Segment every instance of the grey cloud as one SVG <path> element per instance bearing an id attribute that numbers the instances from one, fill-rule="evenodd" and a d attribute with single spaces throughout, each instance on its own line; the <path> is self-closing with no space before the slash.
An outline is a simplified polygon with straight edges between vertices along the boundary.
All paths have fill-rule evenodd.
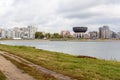
<path id="1" fill-rule="evenodd" d="M 91 6 L 95 6 L 92 4 L 96 4 L 92 2 L 95 0 L 88 0 L 90 1 L 86 0 L 83 1 L 79 0 L 75 0 L 77 1 L 73 0 L 65 1 L 61 0 L 58 7 L 57 12 L 60 13 L 73 12 L 80 11 L 87 8 Z"/>
<path id="2" fill-rule="evenodd" d="M 64 14 L 63 16 L 66 18 L 72 19 L 76 18 L 81 19 L 86 19 L 94 17 L 102 16 L 102 14 L 98 13 L 85 12 L 81 12 L 77 13 L 72 13 Z"/>
<path id="3" fill-rule="evenodd" d="M 88 10 L 91 8 L 95 8 L 99 6 L 105 5 L 108 6 L 106 5 L 111 5 L 112 3 L 113 7 L 117 4 L 117 5 L 120 4 L 120 0 L 98 0 L 100 1 L 94 0 L 85 0 L 83 1 L 79 0 L 73 1 L 75 0 L 70 0 L 70 3 L 68 2 L 61 1 L 61 3 L 58 8 L 57 11 L 59 15 L 61 15 L 66 18 L 81 18 L 79 19 L 83 18 L 82 19 L 86 18 L 90 18 L 95 16 L 99 16 L 99 17 L 103 15 L 103 16 L 105 15 L 101 12 L 92 12 Z M 108 13 L 107 13 L 105 14 L 110 14 Z"/>
<path id="4" fill-rule="evenodd" d="M 88 24 L 112 24 L 116 25 L 120 23 L 120 18 L 114 18 L 104 17 L 100 17 L 102 18 L 94 19 L 88 22 Z"/>
<path id="5" fill-rule="evenodd" d="M 37 24 L 41 26 L 40 28 L 45 27 L 44 29 L 46 29 L 49 31 L 56 31 L 55 28 L 58 30 L 65 29 L 71 30 L 72 26 L 90 25 L 94 25 L 107 24 L 119 25 L 119 20 L 120 22 L 119 16 L 120 16 L 119 14 L 117 15 L 113 13 L 114 16 L 112 17 L 111 18 L 112 14 L 109 13 L 112 11 L 112 10 L 108 13 L 107 13 L 107 9 L 111 9 L 109 8 L 109 5 L 113 5 L 112 7 L 113 7 L 112 9 L 114 9 L 114 5 L 116 5 L 119 6 L 120 2 L 120 0 L 84 0 L 14 0 L 14 3 L 9 6 L 13 8 L 11 9 L 8 8 L 8 10 L 4 15 L 0 15 L 0 18 L 3 18 L 0 20 L 0 24 L 9 24 L 7 25 L 14 24 L 21 24 L 19 25 L 23 24 L 27 25 L 32 24 Z M 103 5 L 107 5 L 108 7 L 104 9 L 102 9 L 101 11 L 97 10 L 96 10 L 98 6 L 102 6 Z M 95 8 L 95 10 L 91 11 L 91 8 Z M 120 11 L 116 11 L 115 13 L 119 12 Z M 106 11 L 106 12 L 101 12 L 104 11 Z M 115 10 L 117 10 L 116 8 Z M 109 14 L 111 15 L 108 15 Z"/>
<path id="6" fill-rule="evenodd" d="M 57 9 L 58 13 L 70 12 L 74 12 L 83 10 L 88 8 L 93 7 L 100 5 L 104 5 L 115 4 L 120 4 L 120 0 L 98 0 L 100 1 L 96 0 L 83 0 L 85 1 L 81 0 L 71 0 L 67 1 L 63 0 L 65 1 L 61 0 L 59 4 L 58 11 Z"/>
<path id="7" fill-rule="evenodd" d="M 47 20 L 46 18 L 49 18 L 50 14 L 49 12 L 51 11 L 48 11 L 47 13 L 47 7 L 45 7 L 44 3 L 45 5 L 46 1 L 50 2 L 47 0 L 42 1 L 36 0 L 37 1 L 31 0 L 15 0 L 14 4 L 12 5 L 14 8 L 14 10 L 10 11 L 5 16 L 5 18 L 9 18 L 8 17 L 13 21 L 17 23 L 30 24 L 40 24 L 38 23 L 43 24 L 48 21 Z"/>

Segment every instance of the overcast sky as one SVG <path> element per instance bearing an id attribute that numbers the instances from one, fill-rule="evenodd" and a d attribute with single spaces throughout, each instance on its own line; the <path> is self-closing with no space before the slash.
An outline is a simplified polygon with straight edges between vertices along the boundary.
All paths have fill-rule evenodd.
<path id="1" fill-rule="evenodd" d="M 40 31 L 53 32 L 59 32 L 62 30 L 68 30 L 72 31 L 72 27 L 75 26 L 87 26 L 89 29 L 89 31 L 96 30 L 101 26 L 106 25 L 110 26 L 110 29 L 113 29 L 113 31 L 120 31 L 120 0 L 0 0 L 0 27 L 6 28 L 19 27 L 23 27 L 29 25 L 37 25 Z"/>

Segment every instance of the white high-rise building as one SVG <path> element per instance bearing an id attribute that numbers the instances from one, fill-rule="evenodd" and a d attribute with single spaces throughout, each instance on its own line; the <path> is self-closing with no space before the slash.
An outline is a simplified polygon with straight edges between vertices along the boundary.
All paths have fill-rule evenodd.
<path id="1" fill-rule="evenodd" d="M 13 37 L 13 31 L 9 29 L 10 30 L 6 30 L 6 38 L 8 38 L 12 39 Z"/>
<path id="2" fill-rule="evenodd" d="M 24 28 L 26 27 L 19 28 L 17 27 L 13 28 L 13 33 L 12 31 L 13 35 L 13 39 L 35 39 L 35 34 L 37 30 L 37 28 L 33 26 L 27 26 L 29 27 Z"/>
<path id="3" fill-rule="evenodd" d="M 29 38 L 28 34 L 29 36 L 28 28 L 22 27 L 24 28 L 20 28 L 21 32 L 21 38 L 24 39 L 28 39 Z"/>
<path id="4" fill-rule="evenodd" d="M 15 39 L 35 39 L 35 33 L 37 32 L 37 28 L 34 26 L 27 26 L 29 27 L 25 27 L 19 28 L 20 27 L 15 27 L 12 29 L 5 30 L 5 29 L 0 28 L 0 38 L 4 38 Z"/>
<path id="5" fill-rule="evenodd" d="M 21 39 L 21 32 L 20 28 L 16 27 L 14 28 L 13 29 L 13 39 Z"/>
<path id="6" fill-rule="evenodd" d="M 28 35 L 29 39 L 35 39 L 35 33 L 37 32 L 37 28 L 34 26 L 29 26 L 27 27 L 28 29 Z"/>
<path id="7" fill-rule="evenodd" d="M 6 38 L 6 30 L 0 28 L 0 38 Z"/>

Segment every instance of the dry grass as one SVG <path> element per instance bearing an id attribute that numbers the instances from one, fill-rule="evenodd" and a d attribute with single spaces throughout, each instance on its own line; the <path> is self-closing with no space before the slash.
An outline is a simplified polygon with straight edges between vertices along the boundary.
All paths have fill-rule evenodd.
<path id="1" fill-rule="evenodd" d="M 0 71 L 0 80 L 6 80 L 6 78 L 4 74 Z"/>
<path id="2" fill-rule="evenodd" d="M 57 80 L 55 78 L 50 75 L 46 74 L 43 73 L 38 71 L 37 69 L 36 71 L 36 68 L 31 67 L 23 63 L 20 63 L 8 57 L 4 56 L 5 58 L 9 60 L 19 68 L 23 70 L 24 70 L 25 73 L 27 73 L 32 76 L 37 80 Z M 1 80 L 1 79 L 0 78 L 0 80 Z"/>

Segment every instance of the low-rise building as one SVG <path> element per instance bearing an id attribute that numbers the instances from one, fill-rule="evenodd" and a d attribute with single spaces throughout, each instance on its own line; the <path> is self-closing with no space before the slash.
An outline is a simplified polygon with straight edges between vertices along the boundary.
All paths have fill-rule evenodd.
<path id="1" fill-rule="evenodd" d="M 93 32 L 89 32 L 90 38 L 91 39 L 97 39 L 98 37 L 98 32 L 96 31 L 91 31 Z"/>
<path id="2" fill-rule="evenodd" d="M 61 31 L 60 35 L 64 38 L 66 37 L 70 37 L 71 35 L 70 31 Z"/>

